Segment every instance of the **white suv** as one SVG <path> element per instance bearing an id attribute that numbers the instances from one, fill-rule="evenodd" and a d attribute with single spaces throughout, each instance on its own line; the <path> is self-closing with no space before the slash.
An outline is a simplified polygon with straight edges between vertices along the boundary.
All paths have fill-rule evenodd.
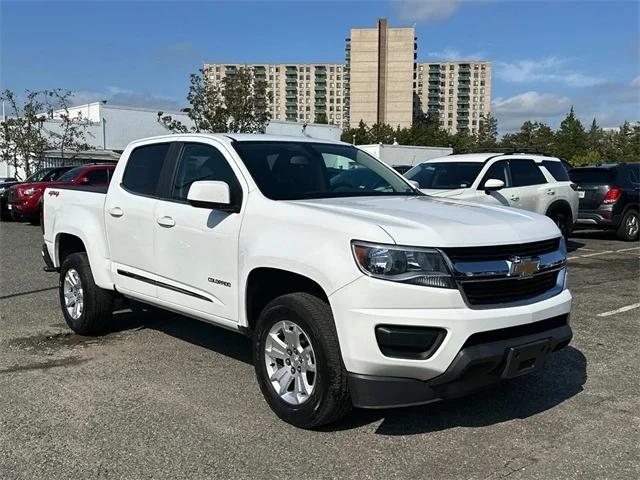
<path id="1" fill-rule="evenodd" d="M 578 197 L 577 186 L 571 182 L 562 161 L 554 157 L 519 153 L 513 154 L 479 153 L 454 155 L 432 159 L 418 165 L 406 172 L 405 177 L 416 183 L 422 192 L 434 196 L 450 197 L 484 203 L 509 206 L 539 213 L 551 217 L 565 236 L 570 233 L 578 213 Z"/>

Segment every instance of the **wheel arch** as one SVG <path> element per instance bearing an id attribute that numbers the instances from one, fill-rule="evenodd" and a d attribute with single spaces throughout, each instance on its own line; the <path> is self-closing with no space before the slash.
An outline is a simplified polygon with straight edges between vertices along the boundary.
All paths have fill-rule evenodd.
<path id="1" fill-rule="evenodd" d="M 288 270 L 271 267 L 257 267 L 249 272 L 244 290 L 245 296 L 243 309 L 245 314 L 246 325 L 249 330 L 253 330 L 261 312 L 270 301 L 279 296 L 296 292 L 304 292 L 315 296 L 329 303 L 328 296 L 325 290 L 318 282 L 307 276 Z"/>
<path id="2" fill-rule="evenodd" d="M 545 215 L 549 216 L 552 213 L 559 210 L 567 213 L 568 217 L 572 219 L 573 217 L 571 206 L 568 201 L 563 199 L 559 199 L 551 203 L 547 208 Z"/>

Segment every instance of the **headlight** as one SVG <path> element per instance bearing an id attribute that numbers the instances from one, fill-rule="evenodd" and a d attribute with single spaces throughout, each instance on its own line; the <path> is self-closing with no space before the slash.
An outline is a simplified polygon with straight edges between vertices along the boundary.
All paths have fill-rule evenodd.
<path id="1" fill-rule="evenodd" d="M 364 242 L 352 241 L 352 248 L 356 262 L 362 272 L 372 277 L 397 282 L 425 286 L 443 288 L 456 288 L 454 280 L 440 252 L 433 249 L 400 247 L 392 245 L 369 244 Z"/>
<path id="2" fill-rule="evenodd" d="M 31 196 L 39 192 L 41 189 L 33 187 L 32 188 L 28 188 L 23 191 L 23 194 L 27 196 Z"/>

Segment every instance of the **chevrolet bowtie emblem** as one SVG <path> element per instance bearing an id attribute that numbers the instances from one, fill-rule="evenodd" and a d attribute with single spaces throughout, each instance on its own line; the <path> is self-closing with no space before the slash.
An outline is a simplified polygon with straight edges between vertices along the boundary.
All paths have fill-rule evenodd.
<path id="1" fill-rule="evenodd" d="M 532 276 L 539 271 L 540 266 L 540 262 L 538 258 L 526 257 L 521 257 L 515 256 L 510 258 L 509 265 L 509 276 L 513 276 L 528 277 Z"/>

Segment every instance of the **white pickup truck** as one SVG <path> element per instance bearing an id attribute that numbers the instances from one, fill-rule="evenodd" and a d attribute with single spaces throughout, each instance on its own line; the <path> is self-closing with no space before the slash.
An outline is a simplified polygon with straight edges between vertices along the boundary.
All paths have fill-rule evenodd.
<path id="1" fill-rule="evenodd" d="M 95 335 L 109 330 L 114 301 L 123 297 L 235 330 L 252 338 L 256 376 L 265 399 L 280 418 L 299 427 L 312 428 L 337 420 L 353 406 L 372 408 L 414 405 L 460 396 L 495 383 L 541 369 L 549 354 L 568 345 L 572 336 L 569 320 L 571 297 L 566 285 L 566 244 L 554 223 L 544 216 L 520 210 L 424 195 L 389 167 L 350 144 L 302 138 L 238 134 L 184 134 L 140 140 L 128 145 L 117 165 L 107 191 L 58 187 L 47 189 L 44 196 L 44 270 L 60 272 L 59 297 L 66 323 L 78 334 Z"/>

